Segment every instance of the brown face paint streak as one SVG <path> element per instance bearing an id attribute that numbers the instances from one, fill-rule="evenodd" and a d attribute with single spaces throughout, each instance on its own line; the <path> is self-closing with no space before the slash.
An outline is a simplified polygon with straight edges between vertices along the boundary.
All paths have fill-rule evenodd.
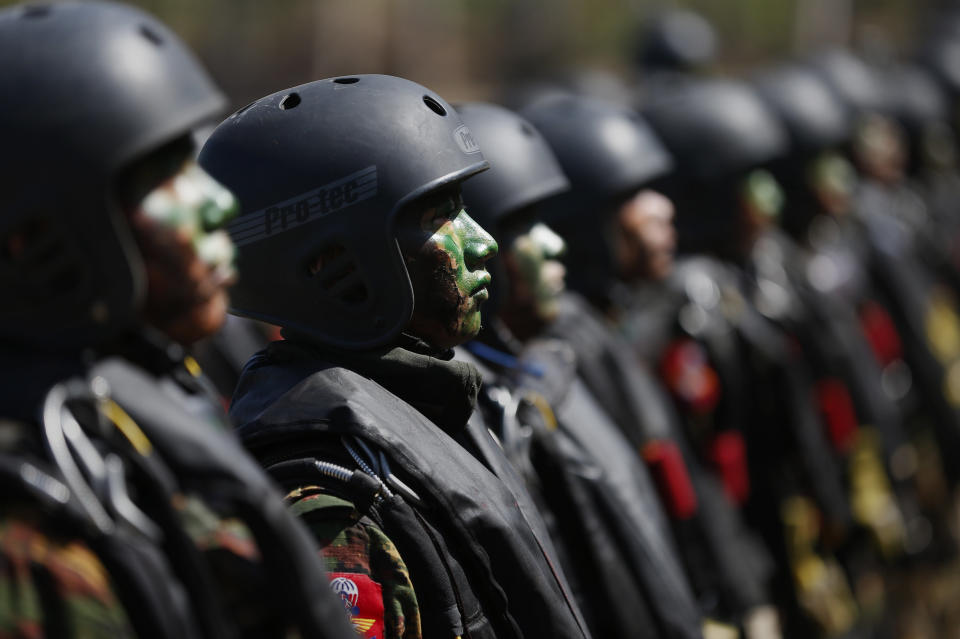
<path id="1" fill-rule="evenodd" d="M 442 336 L 460 335 L 463 319 L 469 300 L 459 289 L 456 282 L 456 268 L 455 259 L 437 246 L 430 246 L 426 255 L 422 253 L 415 259 L 410 273 L 417 278 L 413 283 L 416 294 L 414 321 L 411 325 L 420 337 L 431 337 L 431 342 L 445 341 Z"/>

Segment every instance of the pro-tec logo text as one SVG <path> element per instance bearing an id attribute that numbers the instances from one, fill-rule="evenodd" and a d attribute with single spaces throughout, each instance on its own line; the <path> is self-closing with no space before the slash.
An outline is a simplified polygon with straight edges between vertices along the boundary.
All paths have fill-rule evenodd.
<path id="1" fill-rule="evenodd" d="M 227 226 L 235 245 L 239 247 L 256 242 L 302 225 L 353 205 L 361 201 L 374 197 L 377 192 L 377 167 L 373 165 L 340 179 L 237 219 Z"/>

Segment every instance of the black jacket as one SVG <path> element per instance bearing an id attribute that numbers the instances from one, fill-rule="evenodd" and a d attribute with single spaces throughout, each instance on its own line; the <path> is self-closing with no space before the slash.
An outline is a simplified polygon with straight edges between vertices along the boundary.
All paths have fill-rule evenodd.
<path id="1" fill-rule="evenodd" d="M 663 440 L 674 442 L 682 452 L 697 498 L 697 510 L 688 523 L 675 521 L 674 533 L 692 583 L 701 601 L 705 614 L 722 618 L 738 617 L 753 607 L 770 602 L 766 587 L 771 570 L 770 557 L 742 522 L 714 477 L 701 466 L 685 440 L 679 418 L 666 391 L 627 341 L 609 328 L 601 315 L 582 298 L 569 293 L 561 301 L 559 316 L 548 329 L 549 334 L 566 341 L 575 350 L 578 374 L 637 451 L 650 441 Z M 649 328 L 645 339 L 658 340 L 655 329 Z"/>
<path id="2" fill-rule="evenodd" d="M 329 457 L 341 436 L 354 437 L 386 455 L 394 473 L 417 495 L 410 503 L 428 531 L 436 532 L 435 544 L 445 563 L 455 563 L 466 579 L 453 579 L 459 602 L 469 598 L 478 602 L 486 623 L 467 610 L 460 610 L 466 628 L 475 627 L 477 636 L 583 638 L 588 633 L 551 554 L 544 526 L 518 483 L 512 489 L 494 473 L 510 472 L 506 467 L 486 466 L 481 459 L 500 456 L 494 445 L 470 452 L 458 442 L 483 441 L 484 433 L 467 428 L 480 377 L 470 365 L 444 361 L 414 344 L 374 353 L 337 352 L 295 340 L 274 343 L 253 358 L 244 371 L 231 410 L 245 445 L 266 464 L 314 452 L 319 457 Z M 429 595 L 412 573 L 418 596 Z"/>

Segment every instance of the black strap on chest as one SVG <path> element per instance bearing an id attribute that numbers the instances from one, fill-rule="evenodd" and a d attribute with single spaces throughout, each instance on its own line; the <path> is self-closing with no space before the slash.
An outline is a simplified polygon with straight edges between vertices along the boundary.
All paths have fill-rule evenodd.
<path id="1" fill-rule="evenodd" d="M 220 506 L 219 510 L 243 521 L 252 534 L 262 558 L 261 567 L 266 591 L 272 594 L 271 606 L 277 611 L 277 617 L 299 630 L 302 637 L 348 636 L 351 630 L 340 604 L 329 589 L 315 544 L 305 529 L 288 512 L 274 485 L 236 441 L 217 426 L 188 412 L 156 391 L 155 382 L 145 373 L 120 360 L 108 360 L 95 367 L 90 376 L 105 379 L 112 396 L 140 427 L 184 490 L 194 493 Z"/>

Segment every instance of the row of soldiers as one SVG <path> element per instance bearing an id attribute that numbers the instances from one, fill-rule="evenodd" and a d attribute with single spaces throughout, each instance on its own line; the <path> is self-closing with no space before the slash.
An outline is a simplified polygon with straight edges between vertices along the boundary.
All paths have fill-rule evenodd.
<path id="1" fill-rule="evenodd" d="M 194 132 L 223 108 L 220 93 L 176 35 L 150 16 L 120 4 L 86 2 L 12 7 L 0 13 L 0 121 L 5 152 L 0 160 L 0 342 L 0 476 L 5 486 L 0 524 L 0 636 L 157 637 L 576 638 L 613 635 L 674 639 L 912 636 L 952 624 L 960 415 L 960 218 L 950 85 L 951 50 L 960 40 L 945 20 L 926 57 L 939 78 L 916 67 L 877 68 L 842 50 L 772 69 L 744 81 L 705 78 L 675 69 L 649 74 L 638 105 L 553 89 L 513 110 L 487 103 L 450 104 L 430 89 L 390 75 L 339 76 L 278 91 L 234 112 L 199 145 Z M 217 391 L 196 360 L 237 370 Z M 224 323 L 227 307 L 253 324 Z M 234 354 L 260 341 L 262 348 L 248 359 Z M 266 325 L 281 329 L 269 343 L 258 331 Z"/>

